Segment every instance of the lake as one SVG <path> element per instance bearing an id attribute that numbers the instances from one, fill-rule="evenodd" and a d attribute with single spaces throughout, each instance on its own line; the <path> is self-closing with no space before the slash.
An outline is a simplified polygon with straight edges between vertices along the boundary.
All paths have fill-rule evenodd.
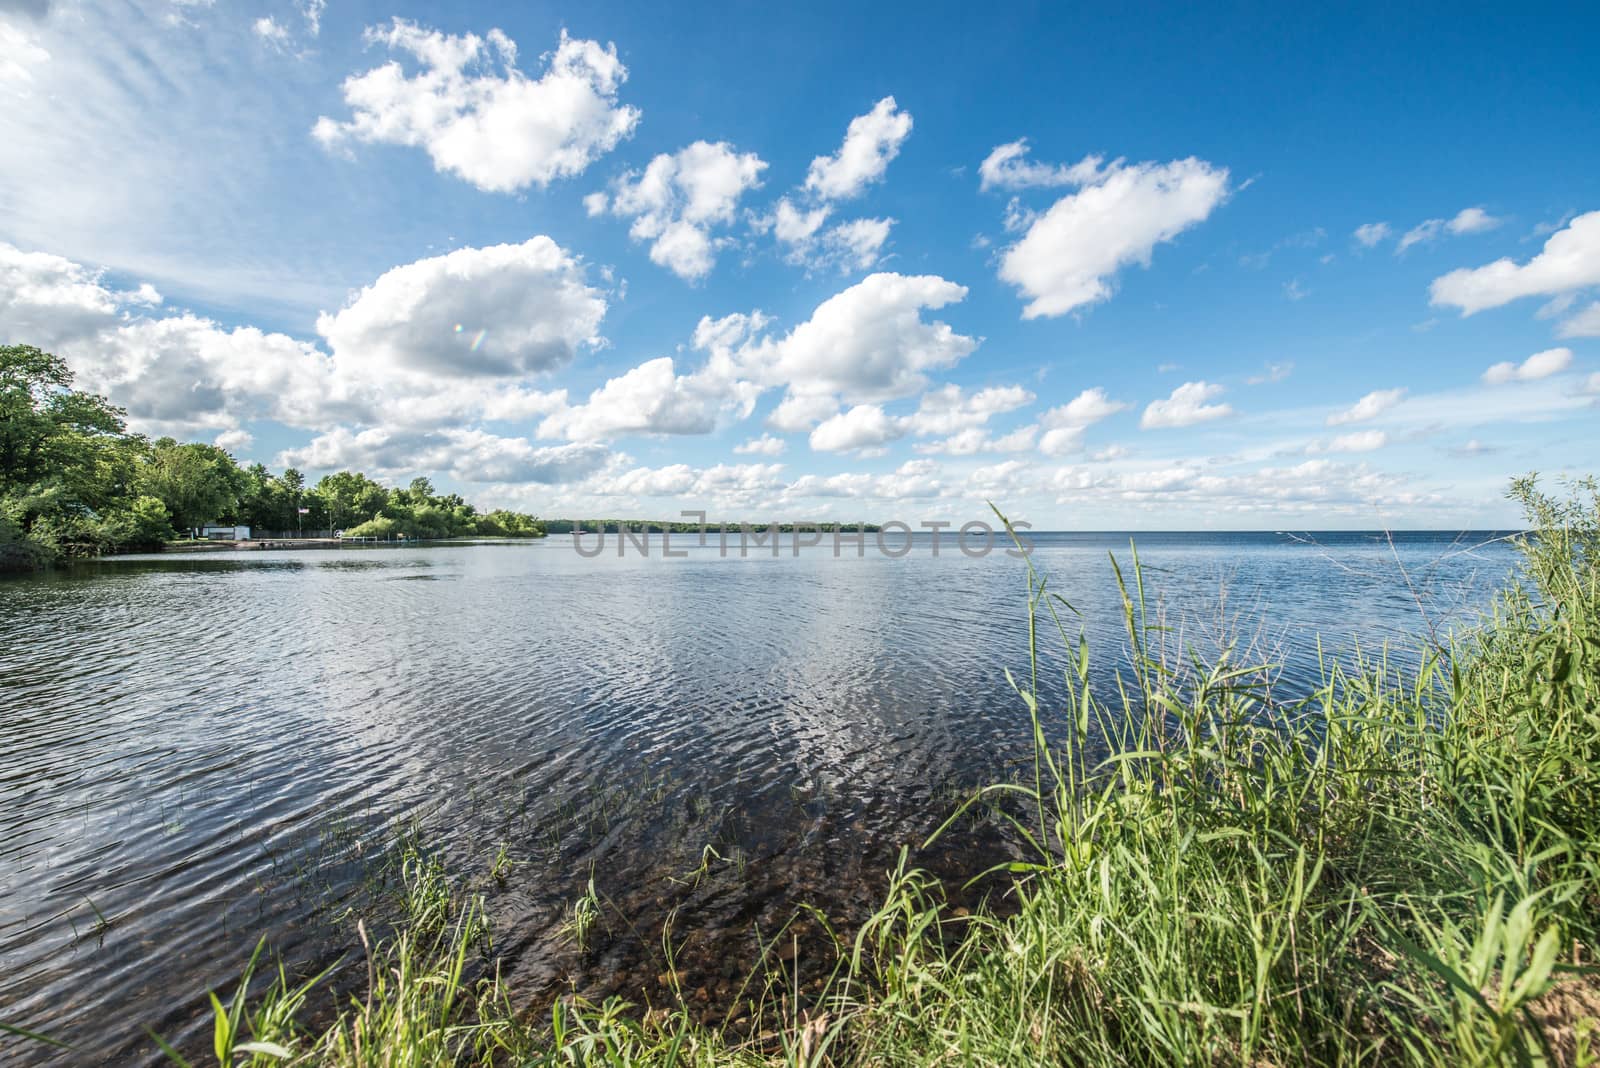
<path id="1" fill-rule="evenodd" d="M 674 560 L 636 550 L 583 557 L 566 535 L 528 543 L 123 557 L 0 583 L 0 1018 L 74 1042 L 84 1062 L 148 1060 L 144 1026 L 192 1044 L 210 987 L 228 991 L 261 935 L 295 966 L 324 967 L 344 954 L 363 969 L 346 909 L 381 891 L 386 822 L 415 816 L 422 839 L 485 896 L 513 988 L 534 1003 L 564 991 L 660 996 L 662 925 L 669 917 L 692 999 L 723 1004 L 756 951 L 805 900 L 847 924 L 870 912 L 903 844 L 916 862 L 956 879 L 1014 849 L 997 827 L 978 820 L 926 853 L 915 848 L 973 786 L 1009 776 L 1030 751 L 1026 714 L 1004 677 L 1027 668 L 1025 564 L 1000 552 L 969 558 L 947 534 L 940 552 L 922 535 L 903 557 L 782 544 L 779 557 L 673 536 Z M 1414 662 L 1424 641 L 1473 616 L 1514 567 L 1514 551 L 1492 533 L 1138 534 L 1147 585 L 1196 647 L 1241 633 L 1281 665 L 1281 692 L 1304 693 L 1318 678 L 1316 634 L 1333 650 L 1391 644 L 1395 662 Z M 1033 561 L 1081 615 L 1099 664 L 1114 669 L 1124 647 L 1108 550 L 1128 565 L 1127 534 L 1034 534 Z M 582 953 L 561 930 L 571 904 L 592 877 L 605 905 L 597 936 Z M 0 1061 L 47 1062 L 48 1050 L 0 1036 Z M 498 880 L 487 874 L 502 845 L 511 868 Z"/>

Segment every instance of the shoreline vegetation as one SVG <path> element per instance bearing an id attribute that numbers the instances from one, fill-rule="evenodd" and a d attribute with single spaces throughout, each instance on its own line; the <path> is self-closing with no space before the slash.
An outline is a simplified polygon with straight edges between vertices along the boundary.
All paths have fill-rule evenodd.
<path id="1" fill-rule="evenodd" d="M 1032 854 L 1000 868 L 1011 884 L 1000 907 L 952 908 L 937 881 L 901 862 L 888 876 L 882 908 L 853 933 L 836 933 L 822 988 L 796 988 L 783 932 L 772 934 L 719 1025 L 694 1010 L 675 979 L 666 1005 L 564 997 L 535 1014 L 502 981 L 481 896 L 414 841 L 401 849 L 404 916 L 375 935 L 372 914 L 357 921 L 367 983 L 316 1027 L 304 1017 L 322 982 L 263 967 L 260 949 L 229 1000 L 213 995 L 213 1054 L 220 1065 L 921 1065 L 925 1064 L 1593 1066 L 1600 1063 L 1600 486 L 1590 478 L 1553 497 L 1530 476 L 1512 484 L 1535 532 L 1519 539 L 1523 568 L 1476 627 L 1431 650 L 1417 669 L 1397 669 L 1381 653 L 1325 665 L 1322 683 L 1308 697 L 1282 702 L 1247 639 L 1201 659 L 1156 612 L 1137 559 L 1110 559 L 1125 630 L 1112 670 L 1097 662 L 1072 609 L 1027 562 L 1028 666 L 1011 681 L 1034 735 L 1034 759 L 1018 780 L 987 787 L 964 802 L 1004 812 Z M 571 929 L 581 948 L 603 904 L 591 896 L 573 903 Z"/>
<path id="2" fill-rule="evenodd" d="M 205 524 L 243 525 L 285 541 L 304 531 L 341 530 L 350 537 L 430 539 L 469 537 L 533 538 L 545 536 L 537 517 L 506 510 L 481 512 L 457 494 L 436 494 L 428 478 L 416 478 L 405 488 L 388 488 L 360 473 L 338 471 L 309 486 L 293 467 L 275 475 L 260 463 L 241 466 L 221 447 L 127 433 L 124 412 L 98 395 L 73 388 L 73 375 L 61 358 L 29 345 L 0 346 L 0 573 L 35 570 L 68 560 L 119 552 L 159 549 Z"/>

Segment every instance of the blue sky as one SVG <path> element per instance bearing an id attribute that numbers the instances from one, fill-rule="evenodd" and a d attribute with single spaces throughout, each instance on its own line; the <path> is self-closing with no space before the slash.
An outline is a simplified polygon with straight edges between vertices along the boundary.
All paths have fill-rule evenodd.
<path id="1" fill-rule="evenodd" d="M 1591 58 L 1600 18 L 1591 6 L 1489 9 L 1071 8 L 986 5 L 762 8 L 268 2 L 0 0 L 0 203 L 0 339 L 53 347 L 145 431 L 218 441 L 243 458 L 401 480 L 424 473 L 478 501 L 540 512 L 664 516 L 689 507 L 732 518 L 977 518 L 987 497 L 1044 528 L 1495 526 L 1513 521 L 1500 495 L 1511 474 L 1600 471 L 1600 81 Z"/>

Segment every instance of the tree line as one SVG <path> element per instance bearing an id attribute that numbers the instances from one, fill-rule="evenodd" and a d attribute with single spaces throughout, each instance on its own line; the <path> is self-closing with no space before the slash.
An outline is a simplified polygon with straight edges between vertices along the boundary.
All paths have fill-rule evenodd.
<path id="1" fill-rule="evenodd" d="M 68 558 L 159 546 L 206 524 L 248 525 L 254 531 L 342 530 L 349 536 L 428 538 L 469 537 L 543 537 L 545 527 L 533 516 L 504 509 L 481 513 L 458 494 L 438 494 L 427 478 L 416 478 L 407 487 L 387 487 L 359 472 L 340 471 L 308 486 L 302 473 L 291 467 L 275 475 L 259 462 L 243 466 L 219 446 L 128 433 L 124 411 L 97 394 L 73 388 L 73 375 L 62 359 L 31 345 L 0 346 L 0 570 L 33 567 Z"/>
<path id="2" fill-rule="evenodd" d="M 874 533 L 880 530 L 879 525 L 870 523 L 809 522 L 761 523 L 601 519 L 578 520 L 570 519 L 549 519 L 541 522 L 548 534 L 593 533 L 617 533 L 624 529 L 631 532 L 685 534 L 716 534 L 720 531 L 736 532 L 745 526 L 763 535 L 774 528 L 781 533 L 810 532 L 832 533 L 836 530 L 851 534 L 861 532 Z"/>

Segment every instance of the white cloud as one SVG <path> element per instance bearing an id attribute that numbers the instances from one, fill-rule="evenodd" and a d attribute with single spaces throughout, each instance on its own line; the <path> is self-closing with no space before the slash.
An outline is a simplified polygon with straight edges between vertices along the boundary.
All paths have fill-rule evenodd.
<path id="1" fill-rule="evenodd" d="M 1034 426 L 1024 426 L 1008 434 L 994 437 L 981 427 L 967 428 L 939 441 L 915 445 L 917 452 L 957 456 L 968 456 L 983 453 L 1005 453 L 1030 451 L 1034 449 L 1038 428 Z"/>
<path id="2" fill-rule="evenodd" d="M 709 499 L 709 503 L 736 504 L 762 499 L 762 495 L 783 488 L 782 464 L 749 464 L 719 465 L 698 470 L 685 464 L 674 464 L 659 468 L 642 467 L 594 478 L 584 487 L 588 492 L 605 497 L 687 497 L 693 499 Z"/>
<path id="3" fill-rule="evenodd" d="M 764 434 L 758 437 L 747 440 L 733 449 L 735 454 L 776 456 L 782 454 L 786 448 L 786 443 L 781 439 L 769 434 Z"/>
<path id="4" fill-rule="evenodd" d="M 879 405 L 858 405 L 825 420 L 810 433 L 809 442 L 812 449 L 818 451 L 848 451 L 879 446 L 904 436 L 908 430 L 907 421 L 887 415 Z"/>
<path id="5" fill-rule="evenodd" d="M 968 395 L 957 385 L 947 384 L 923 394 L 917 411 L 910 418 L 910 428 L 920 436 L 943 435 L 984 425 L 993 416 L 1017 409 L 1033 402 L 1034 394 L 1019 386 L 989 387 Z"/>
<path id="6" fill-rule="evenodd" d="M 1030 150 L 1025 138 L 995 147 L 979 166 L 981 191 L 995 189 L 1015 190 L 1032 187 L 1059 187 L 1091 184 L 1099 180 L 1103 173 L 1104 156 L 1091 155 L 1072 165 L 1049 165 L 1030 162 L 1025 159 Z M 1123 162 L 1119 160 L 1110 165 L 1114 168 Z"/>
<path id="7" fill-rule="evenodd" d="M 1600 284 L 1600 211 L 1593 211 L 1576 217 L 1563 229 L 1550 236 L 1540 253 L 1521 266 L 1507 257 L 1475 269 L 1458 269 L 1434 280 L 1430 288 L 1431 303 L 1459 307 L 1464 316 L 1503 305 L 1523 297 L 1554 295 Z"/>
<path id="8" fill-rule="evenodd" d="M 1353 235 L 1356 242 L 1364 248 L 1372 248 L 1392 235 L 1392 231 L 1389 223 L 1380 221 L 1361 225 L 1354 230 Z"/>
<path id="9" fill-rule="evenodd" d="M 785 260 L 815 270 L 836 268 L 842 272 L 869 269 L 878 262 L 895 220 L 891 218 L 864 218 L 848 221 L 825 230 L 821 229 L 832 210 L 826 203 L 808 210 L 797 208 L 787 196 L 780 199 L 771 217 L 760 221 L 761 227 L 770 227 L 777 240 L 787 248 Z"/>
<path id="10" fill-rule="evenodd" d="M 1311 454 L 1330 452 L 1368 452 L 1381 448 L 1388 443 L 1388 435 L 1382 430 L 1365 430 L 1339 435 L 1328 442 L 1312 442 L 1305 451 Z"/>
<path id="11" fill-rule="evenodd" d="M 833 416 L 838 410 L 839 402 L 836 396 L 831 394 L 798 394 L 788 393 L 767 417 L 766 424 L 776 430 L 787 432 L 801 432 L 809 430 L 819 423 Z"/>
<path id="12" fill-rule="evenodd" d="M 1482 232 L 1493 229 L 1502 224 L 1503 220 L 1491 216 L 1480 207 L 1471 207 L 1461 211 L 1449 219 L 1436 218 L 1427 220 L 1408 231 L 1397 241 L 1396 254 L 1402 253 L 1414 245 L 1430 242 L 1445 234 L 1458 235 Z"/>
<path id="13" fill-rule="evenodd" d="M 1206 404 L 1226 391 L 1223 386 L 1202 381 L 1186 382 L 1176 388 L 1168 398 L 1151 402 L 1142 415 L 1140 425 L 1142 429 L 1179 428 L 1233 415 L 1234 410 L 1229 404 Z"/>
<path id="14" fill-rule="evenodd" d="M 597 331 L 607 306 L 600 292 L 586 284 L 583 264 L 542 234 L 520 244 L 461 249 L 391 269 L 361 291 L 340 312 L 318 316 L 317 327 L 346 367 L 378 375 L 395 370 L 457 377 L 520 376 L 549 371 L 569 363 L 580 348 L 598 343 Z"/>
<path id="15" fill-rule="evenodd" d="M 1566 370 L 1571 366 L 1573 355 L 1569 348 L 1558 347 L 1533 354 L 1519 364 L 1507 361 L 1495 364 L 1486 370 L 1482 377 L 1484 382 L 1493 385 L 1517 381 L 1521 382 L 1534 381 L 1552 376 Z"/>
<path id="16" fill-rule="evenodd" d="M 774 413 L 773 426 L 791 431 L 805 428 L 801 421 L 786 416 L 822 412 L 827 402 L 822 398 L 839 398 L 850 404 L 879 402 L 915 393 L 926 385 L 926 372 L 953 366 L 977 347 L 978 339 L 958 334 L 942 321 L 924 322 L 922 312 L 964 300 L 967 288 L 936 276 L 907 276 L 877 272 L 822 302 L 809 318 L 780 339 L 765 338 L 743 345 L 737 359 L 749 377 L 765 386 L 787 386 L 785 419 Z"/>
<path id="17" fill-rule="evenodd" d="M 891 473 L 879 475 L 857 472 L 831 476 L 803 475 L 786 488 L 785 499 L 830 498 L 845 498 L 890 501 L 938 497 L 945 492 L 938 464 L 930 460 L 913 460 L 902 464 Z"/>
<path id="18" fill-rule="evenodd" d="M 215 437 L 213 444 L 225 450 L 236 454 L 250 447 L 253 443 L 254 439 L 252 434 L 245 430 L 236 428 L 222 432 Z"/>
<path id="19" fill-rule="evenodd" d="M 661 357 L 638 365 L 592 392 L 584 404 L 550 415 L 539 426 L 539 437 L 591 440 L 626 434 L 706 434 L 715 427 L 717 416 L 725 406 L 738 405 L 745 416 L 754 402 L 755 390 L 705 374 L 677 375 L 672 357 Z"/>
<path id="20" fill-rule="evenodd" d="M 890 96 L 879 101 L 870 112 L 856 117 L 850 122 L 842 145 L 835 155 L 816 157 L 810 165 L 804 188 L 824 201 L 848 199 L 859 195 L 871 184 L 882 179 L 890 162 L 895 158 L 912 128 L 912 115 L 898 110 L 894 97 Z"/>
<path id="21" fill-rule="evenodd" d="M 760 186 L 760 175 L 767 165 L 755 153 L 737 153 L 728 143 L 697 141 L 673 154 L 656 155 L 642 173 L 629 173 L 616 180 L 608 208 L 615 215 L 634 219 L 629 232 L 634 241 L 651 241 L 650 258 L 688 281 L 699 280 L 711 272 L 717 251 L 728 239 L 711 237 L 712 228 L 732 222 L 738 201 L 746 191 Z"/>
<path id="22" fill-rule="evenodd" d="M 1563 338 L 1586 337 L 1600 337 L 1600 301 L 1595 301 L 1562 321 L 1557 328 L 1557 336 Z"/>
<path id="23" fill-rule="evenodd" d="M 288 29 L 270 16 L 264 16 L 255 20 L 252 27 L 254 33 L 265 41 L 280 46 L 288 42 L 290 35 Z"/>
<path id="24" fill-rule="evenodd" d="M 1591 373 L 1580 388 L 1580 392 L 1585 395 L 1593 395 L 1600 396 L 1600 372 Z"/>
<path id="25" fill-rule="evenodd" d="M 65 357 L 79 378 L 78 386 L 104 394 L 127 410 L 136 428 L 161 432 L 236 428 L 240 420 L 268 413 L 291 425 L 304 425 L 348 392 L 334 382 L 330 359 L 312 346 L 283 335 L 245 327 L 229 330 L 208 319 L 185 313 L 150 319 L 148 312 L 160 303 L 160 295 L 147 285 L 125 292 L 109 288 L 100 273 L 58 255 L 25 252 L 0 241 L 0 337 L 52 350 Z"/>
<path id="26" fill-rule="evenodd" d="M 1019 221 L 1027 233 L 1001 254 L 1000 279 L 1017 287 L 1027 301 L 1023 318 L 1057 316 L 1110 298 L 1116 273 L 1132 264 L 1148 266 L 1154 248 L 1207 218 L 1228 194 L 1228 170 L 1190 157 L 1164 164 L 1146 163 L 1129 166 L 1113 163 L 1039 215 Z"/>
<path id="27" fill-rule="evenodd" d="M 1060 456 L 1080 451 L 1083 447 L 1083 437 L 1087 428 L 1127 408 L 1127 404 L 1111 399 L 1102 387 L 1093 387 L 1083 391 L 1068 403 L 1049 410 L 1040 417 L 1040 425 L 1044 431 L 1039 440 L 1039 450 L 1047 455 Z"/>
<path id="28" fill-rule="evenodd" d="M 1407 391 L 1404 387 L 1370 392 L 1362 397 L 1348 409 L 1328 416 L 1325 423 L 1329 426 L 1335 426 L 1361 422 L 1369 420 L 1400 403 Z"/>
<path id="29" fill-rule="evenodd" d="M 789 197 L 781 197 L 776 206 L 771 221 L 775 237 L 781 242 L 791 245 L 806 245 L 814 239 L 833 209 L 829 204 L 823 204 L 807 210 L 796 207 Z"/>
<path id="30" fill-rule="evenodd" d="M 641 116 L 637 108 L 619 104 L 616 92 L 628 75 L 613 47 L 562 35 L 544 73 L 535 80 L 516 68 L 516 43 L 496 28 L 480 39 L 476 34 L 448 35 L 396 17 L 389 26 L 368 28 L 366 40 L 409 55 L 421 69 L 409 76 L 397 60 L 344 80 L 342 91 L 353 117 L 344 123 L 324 116 L 316 122 L 312 135 L 327 147 L 339 147 L 350 141 L 423 147 L 439 171 L 454 174 L 488 192 L 510 192 L 578 174 L 632 133 Z"/>
<path id="31" fill-rule="evenodd" d="M 444 474 L 461 481 L 479 483 L 569 483 L 599 471 L 613 456 L 603 445 L 582 444 L 536 447 L 523 438 L 501 437 L 476 429 L 415 430 L 383 426 L 357 432 L 341 427 L 315 438 L 305 446 L 282 451 L 275 462 L 315 472 L 342 469 L 365 470 L 385 477 L 414 473 L 433 475 Z"/>
<path id="32" fill-rule="evenodd" d="M 1045 430 L 1040 437 L 1038 444 L 1038 450 L 1046 455 L 1056 457 L 1068 455 L 1082 451 L 1084 447 L 1084 428 L 1075 426 L 1061 426 Z"/>
<path id="33" fill-rule="evenodd" d="M 1049 428 L 1085 428 L 1128 408 L 1126 403 L 1111 399 L 1102 387 L 1093 387 L 1083 391 L 1066 404 L 1049 410 L 1041 418 L 1041 424 Z"/>
<path id="34" fill-rule="evenodd" d="M 837 263 L 842 270 L 854 269 L 863 270 L 870 268 L 878 262 L 895 220 L 890 218 L 861 218 L 835 226 L 822 235 L 820 253 L 823 263 Z"/>
<path id="35" fill-rule="evenodd" d="M 86 387 L 127 408 L 134 427 L 145 432 L 183 434 L 238 429 L 241 422 L 268 418 L 295 427 L 324 430 L 339 422 L 398 423 L 424 427 L 481 420 L 525 419 L 564 407 L 566 394 L 529 390 L 517 377 L 571 356 L 559 348 L 588 342 L 605 304 L 584 290 L 576 266 L 545 238 L 520 246 L 472 249 L 390 271 L 337 315 L 324 317 L 333 352 L 294 338 L 248 326 L 229 328 L 191 313 L 160 314 L 161 295 L 147 284 L 122 292 L 106 285 L 101 275 L 61 256 L 27 253 L 0 242 L 0 336 L 24 339 L 62 354 Z M 454 313 L 477 299 L 464 289 L 499 292 L 501 281 L 480 272 L 493 261 L 517 281 L 510 303 L 477 320 L 507 334 L 498 351 L 484 343 L 476 354 L 418 352 Z M 464 262 L 470 285 L 451 271 Z M 420 332 L 408 337 L 404 321 Z M 562 323 L 563 308 L 576 317 Z M 458 346 L 471 347 L 466 331 Z"/>

